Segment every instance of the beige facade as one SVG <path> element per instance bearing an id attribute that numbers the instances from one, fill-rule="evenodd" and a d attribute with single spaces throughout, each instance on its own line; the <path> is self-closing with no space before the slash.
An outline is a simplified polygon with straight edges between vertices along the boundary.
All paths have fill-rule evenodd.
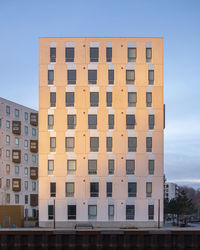
<path id="1" fill-rule="evenodd" d="M 156 226 L 160 217 L 161 225 L 163 221 L 163 131 L 164 127 L 163 82 L 163 38 L 39 38 L 39 222 L 41 227 L 52 226 L 54 217 L 53 203 L 55 199 L 55 219 L 57 227 L 70 227 L 79 222 L 89 221 L 95 226 L 103 227 L 128 225 L 139 226 Z M 158 205 L 160 199 L 160 210 Z"/>

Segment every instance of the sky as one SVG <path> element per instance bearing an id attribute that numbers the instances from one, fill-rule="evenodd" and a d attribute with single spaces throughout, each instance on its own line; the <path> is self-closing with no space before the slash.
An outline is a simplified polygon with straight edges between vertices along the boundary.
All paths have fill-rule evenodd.
<path id="1" fill-rule="evenodd" d="M 165 174 L 168 181 L 175 182 L 180 185 L 187 185 L 200 189 L 200 73 L 200 0 L 194 0 L 189 1 L 183 0 L 113 0 L 72 0 L 0 0 L 0 53 L 1 57 L 0 64 L 0 96 L 31 108 L 38 109 L 38 37 L 93 37 L 97 36 L 118 37 L 164 37 L 164 100 L 166 107 L 165 152 Z"/>

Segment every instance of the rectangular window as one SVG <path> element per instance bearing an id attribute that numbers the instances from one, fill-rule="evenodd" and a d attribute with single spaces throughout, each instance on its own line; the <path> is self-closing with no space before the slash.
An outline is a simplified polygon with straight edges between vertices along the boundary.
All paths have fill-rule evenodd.
<path id="1" fill-rule="evenodd" d="M 8 135 L 6 135 L 6 144 L 9 145 L 10 143 L 10 136 Z"/>
<path id="2" fill-rule="evenodd" d="M 154 83 L 154 70 L 148 70 L 148 81 L 149 85 L 153 85 Z"/>
<path id="3" fill-rule="evenodd" d="M 21 150 L 12 150 L 12 161 L 15 163 L 20 163 L 21 161 Z"/>
<path id="4" fill-rule="evenodd" d="M 88 84 L 97 84 L 97 70 L 88 70 Z"/>
<path id="5" fill-rule="evenodd" d="M 135 214 L 135 205 L 126 205 L 126 220 L 134 220 Z"/>
<path id="6" fill-rule="evenodd" d="M 15 109 L 15 117 L 18 118 L 19 118 L 19 110 L 17 109 Z"/>
<path id="7" fill-rule="evenodd" d="M 74 92 L 66 92 L 66 107 L 73 107 L 74 105 Z"/>
<path id="8" fill-rule="evenodd" d="M 152 93 L 151 92 L 147 92 L 146 95 L 146 105 L 147 107 L 151 107 L 152 105 Z"/>
<path id="9" fill-rule="evenodd" d="M 112 92 L 107 92 L 106 95 L 106 102 L 107 104 L 106 103 L 107 107 L 112 107 Z"/>
<path id="10" fill-rule="evenodd" d="M 6 164 L 6 172 L 9 176 L 10 172 L 10 165 L 8 164 Z"/>
<path id="11" fill-rule="evenodd" d="M 28 168 L 26 166 L 24 169 L 24 175 L 27 176 L 28 176 Z"/>
<path id="12" fill-rule="evenodd" d="M 148 120 L 149 124 L 149 129 L 154 129 L 154 115 L 149 115 L 148 119 L 149 118 Z"/>
<path id="13" fill-rule="evenodd" d="M 50 48 L 50 62 L 56 62 L 56 48 Z"/>
<path id="14" fill-rule="evenodd" d="M 76 127 L 76 115 L 67 115 L 67 128 L 70 129 L 75 129 Z"/>
<path id="15" fill-rule="evenodd" d="M 97 174 L 97 160 L 88 160 L 88 174 L 95 175 Z"/>
<path id="16" fill-rule="evenodd" d="M 148 171 L 149 175 L 153 175 L 154 173 L 154 160 L 148 160 Z"/>
<path id="17" fill-rule="evenodd" d="M 56 107 L 56 92 L 50 92 L 50 107 Z"/>
<path id="18" fill-rule="evenodd" d="M 25 195 L 25 204 L 28 204 L 28 195 Z"/>
<path id="19" fill-rule="evenodd" d="M 2 126 L 2 119 L 0 119 L 0 129 Z"/>
<path id="20" fill-rule="evenodd" d="M 147 182 L 146 185 L 146 197 L 152 197 L 152 182 Z"/>
<path id="21" fill-rule="evenodd" d="M 137 137 L 128 137 L 128 152 L 136 152 L 137 150 Z"/>
<path id="22" fill-rule="evenodd" d="M 152 137 L 146 137 L 146 152 L 152 152 Z"/>
<path id="23" fill-rule="evenodd" d="M 112 137 L 106 137 L 106 151 L 108 152 L 112 152 Z"/>
<path id="24" fill-rule="evenodd" d="M 54 115 L 48 115 L 48 129 L 53 129 L 54 125 Z"/>
<path id="25" fill-rule="evenodd" d="M 129 175 L 134 175 L 135 171 L 135 160 L 126 160 L 126 174 Z"/>
<path id="26" fill-rule="evenodd" d="M 9 204 L 10 204 L 10 194 L 6 194 L 6 203 Z"/>
<path id="27" fill-rule="evenodd" d="M 114 129 L 114 114 L 109 114 L 108 117 L 108 129 Z"/>
<path id="28" fill-rule="evenodd" d="M 91 182 L 90 185 L 90 197 L 98 197 L 99 195 L 99 183 L 97 182 Z"/>
<path id="29" fill-rule="evenodd" d="M 6 179 L 6 187 L 9 188 L 10 188 L 10 179 Z"/>
<path id="30" fill-rule="evenodd" d="M 152 48 L 146 48 L 146 62 L 151 62 L 152 58 Z"/>
<path id="31" fill-rule="evenodd" d="M 110 220 L 114 220 L 114 205 L 108 205 L 108 219 Z"/>
<path id="32" fill-rule="evenodd" d="M 131 84 L 132 86 L 135 82 L 135 70 L 126 70 L 126 84 L 129 85 Z"/>
<path id="33" fill-rule="evenodd" d="M 108 81 L 109 85 L 113 85 L 114 83 L 114 70 L 108 70 Z"/>
<path id="34" fill-rule="evenodd" d="M 36 128 L 32 128 L 32 136 L 35 137 L 36 135 Z"/>
<path id="35" fill-rule="evenodd" d="M 10 121 L 6 121 L 6 129 L 10 129 Z"/>
<path id="36" fill-rule="evenodd" d="M 106 62 L 112 62 L 112 47 L 107 47 L 106 50 Z"/>
<path id="37" fill-rule="evenodd" d="M 32 163 L 36 163 L 36 155 L 32 155 Z"/>
<path id="38" fill-rule="evenodd" d="M 48 218 L 49 220 L 53 220 L 54 218 L 54 206 L 52 205 L 48 205 Z"/>
<path id="39" fill-rule="evenodd" d="M 98 152 L 99 150 L 99 137 L 90 137 L 90 152 Z"/>
<path id="40" fill-rule="evenodd" d="M 39 152 L 38 151 L 38 141 L 36 140 L 30 140 L 30 152 L 35 153 Z"/>
<path id="41" fill-rule="evenodd" d="M 24 115 L 24 120 L 27 121 L 28 121 L 28 112 L 25 112 Z"/>
<path id="42" fill-rule="evenodd" d="M 76 205 L 68 205 L 68 220 L 76 220 Z"/>
<path id="43" fill-rule="evenodd" d="M 6 157 L 9 158 L 10 158 L 10 150 L 6 150 Z"/>
<path id="44" fill-rule="evenodd" d="M 28 161 L 28 154 L 26 152 L 24 155 L 24 160 L 27 161 Z"/>
<path id="45" fill-rule="evenodd" d="M 108 173 L 109 175 L 113 175 L 114 173 L 114 159 L 109 159 L 108 162 Z"/>
<path id="46" fill-rule="evenodd" d="M 26 125 L 24 128 L 25 135 L 27 136 L 28 134 L 28 127 Z"/>
<path id="47" fill-rule="evenodd" d="M 36 182 L 32 182 L 32 191 L 36 191 Z"/>
<path id="48" fill-rule="evenodd" d="M 88 129 L 97 129 L 97 115 L 88 115 Z"/>
<path id="49" fill-rule="evenodd" d="M 19 204 L 19 195 L 17 194 L 15 194 L 15 204 Z"/>
<path id="50" fill-rule="evenodd" d="M 48 70 L 48 85 L 53 85 L 54 83 L 54 70 Z"/>
<path id="51" fill-rule="evenodd" d="M 38 126 L 38 113 L 30 113 L 30 124 L 34 126 Z"/>
<path id="52" fill-rule="evenodd" d="M 6 105 L 6 114 L 9 115 L 10 115 L 10 106 Z"/>
<path id="53" fill-rule="evenodd" d="M 90 92 L 90 106 L 93 107 L 98 107 L 99 103 L 99 93 L 97 92 Z"/>
<path id="54" fill-rule="evenodd" d="M 96 220 L 97 216 L 97 205 L 88 205 L 88 219 L 91 220 Z"/>
<path id="55" fill-rule="evenodd" d="M 76 160 L 67 160 L 67 174 L 70 175 L 75 175 L 76 173 Z"/>
<path id="56" fill-rule="evenodd" d="M 54 170 L 54 160 L 48 160 L 48 175 L 52 175 Z"/>
<path id="57" fill-rule="evenodd" d="M 70 183 L 66 183 L 66 197 L 74 197 L 74 191 L 75 191 L 74 187 L 74 183 L 72 182 L 68 182 Z"/>
<path id="58" fill-rule="evenodd" d="M 20 135 L 21 133 L 21 121 L 12 121 L 12 133 L 15 134 Z M 10 124 L 9 125 L 10 127 Z"/>
<path id="59" fill-rule="evenodd" d="M 66 137 L 65 140 L 65 144 L 66 152 L 74 152 L 75 142 L 75 138 L 73 137 Z"/>
<path id="60" fill-rule="evenodd" d="M 24 184 L 25 190 L 28 190 L 28 181 L 25 181 Z"/>
<path id="61" fill-rule="evenodd" d="M 107 192 L 106 190 L 107 194 L 107 197 L 112 197 L 112 182 L 107 182 L 106 188 Z"/>
<path id="62" fill-rule="evenodd" d="M 56 137 L 50 137 L 50 152 L 55 152 L 56 150 Z"/>
<path id="63" fill-rule="evenodd" d="M 137 101 L 137 93 L 135 92 L 128 92 L 128 107 L 136 107 Z"/>
<path id="64" fill-rule="evenodd" d="M 72 47 L 69 47 L 65 48 L 65 62 L 74 62 L 74 48 Z"/>
<path id="65" fill-rule="evenodd" d="M 15 138 L 14 142 L 15 140 L 15 146 L 18 147 L 19 147 L 19 138 Z"/>
<path id="66" fill-rule="evenodd" d="M 128 197 L 136 197 L 137 193 L 137 183 L 135 182 L 129 182 L 128 185 Z"/>
<path id="67" fill-rule="evenodd" d="M 75 85 L 76 83 L 76 70 L 67 70 L 67 74 L 68 84 L 70 84 Z"/>
<path id="68" fill-rule="evenodd" d="M 128 62 L 136 62 L 137 53 L 137 49 L 135 48 L 128 48 Z"/>
<path id="69" fill-rule="evenodd" d="M 15 175 L 19 175 L 19 166 L 15 166 Z"/>
<path id="70" fill-rule="evenodd" d="M 90 62 L 98 62 L 99 58 L 99 48 L 90 48 Z"/>
<path id="71" fill-rule="evenodd" d="M 135 127 L 136 122 L 135 121 L 135 115 L 126 115 L 126 129 L 134 129 Z"/>
<path id="72" fill-rule="evenodd" d="M 50 197 L 56 197 L 56 183 L 55 182 L 51 182 L 50 185 Z"/>
<path id="73" fill-rule="evenodd" d="M 153 220 L 154 218 L 154 205 L 148 205 L 148 218 L 149 220 Z"/>
<path id="74" fill-rule="evenodd" d="M 12 190 L 15 192 L 20 192 L 21 190 L 21 179 L 14 179 L 13 177 L 12 182 Z"/>

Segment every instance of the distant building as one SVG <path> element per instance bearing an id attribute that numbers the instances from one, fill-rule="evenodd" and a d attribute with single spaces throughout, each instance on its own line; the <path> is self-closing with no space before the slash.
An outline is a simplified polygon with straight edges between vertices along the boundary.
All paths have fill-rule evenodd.
<path id="1" fill-rule="evenodd" d="M 37 111 L 13 102 L 0 98 L 0 205 L 24 205 L 24 217 L 36 217 L 38 209 L 38 115 Z"/>
<path id="2" fill-rule="evenodd" d="M 164 189 L 164 197 L 169 200 L 173 199 L 177 197 L 179 192 L 179 186 L 177 184 L 170 182 L 165 182 Z"/>

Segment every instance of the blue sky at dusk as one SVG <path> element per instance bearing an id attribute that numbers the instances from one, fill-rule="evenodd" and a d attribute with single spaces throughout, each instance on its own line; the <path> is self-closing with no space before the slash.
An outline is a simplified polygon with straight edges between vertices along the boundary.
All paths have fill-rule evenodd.
<path id="1" fill-rule="evenodd" d="M 92 0 L 75 0 L 71 1 L 63 0 L 16 0 L 0 0 L 0 53 L 1 57 L 0 64 L 0 96 L 38 110 L 38 37 L 72 37 L 76 36 L 83 37 L 91 36 L 138 37 L 164 37 L 164 90 L 166 109 L 165 154 L 165 171 L 168 181 L 175 181 L 179 184 L 187 184 L 196 187 L 200 187 L 200 44 L 200 1 L 172 0 L 165 1 L 159 0 L 126 0 L 122 1 L 116 0 L 102 1 Z"/>

